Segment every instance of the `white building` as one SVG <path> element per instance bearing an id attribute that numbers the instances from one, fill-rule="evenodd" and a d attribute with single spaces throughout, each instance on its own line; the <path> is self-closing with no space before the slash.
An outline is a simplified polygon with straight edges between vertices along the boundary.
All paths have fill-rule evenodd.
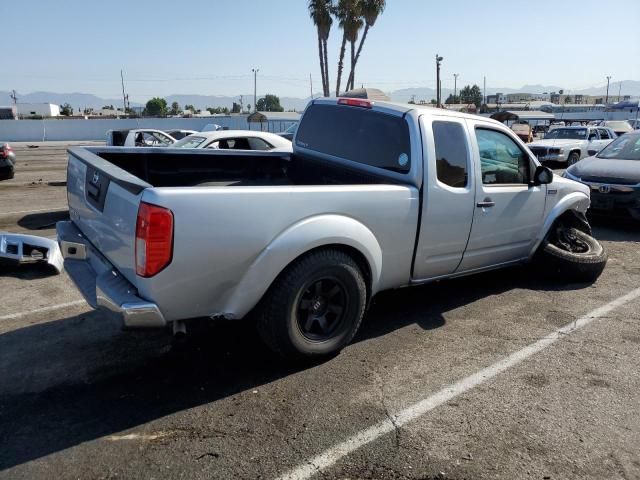
<path id="1" fill-rule="evenodd" d="M 48 103 L 17 103 L 17 109 L 18 115 L 20 118 L 36 116 L 47 117 L 55 117 L 60 116 L 60 109 L 59 105 L 52 104 Z"/>

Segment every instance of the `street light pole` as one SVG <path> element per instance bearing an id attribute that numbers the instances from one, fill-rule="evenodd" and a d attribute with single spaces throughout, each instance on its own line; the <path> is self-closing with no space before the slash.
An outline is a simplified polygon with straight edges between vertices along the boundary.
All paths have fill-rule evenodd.
<path id="1" fill-rule="evenodd" d="M 459 103 L 461 102 L 456 102 L 457 84 L 457 77 L 459 76 L 458 72 L 453 74 L 454 78 L 454 94 L 453 99 L 455 103 Z"/>
<path id="2" fill-rule="evenodd" d="M 610 79 L 613 77 L 609 76 L 606 76 L 607 80 L 607 85 L 606 96 L 605 105 L 608 104 L 609 91 L 609 87 Z"/>
<path id="3" fill-rule="evenodd" d="M 435 59 L 436 59 L 437 77 L 436 81 L 437 99 L 437 107 L 439 108 L 441 105 L 441 98 L 440 77 L 440 68 L 441 62 L 444 58 L 436 54 Z"/>
<path id="4" fill-rule="evenodd" d="M 254 74 L 254 111 L 258 112 L 257 111 L 257 74 L 259 71 L 259 69 L 252 69 L 252 71 Z"/>
<path id="5" fill-rule="evenodd" d="M 621 96 L 621 91 L 622 81 L 619 82 L 619 87 L 618 102 L 620 102 Z"/>

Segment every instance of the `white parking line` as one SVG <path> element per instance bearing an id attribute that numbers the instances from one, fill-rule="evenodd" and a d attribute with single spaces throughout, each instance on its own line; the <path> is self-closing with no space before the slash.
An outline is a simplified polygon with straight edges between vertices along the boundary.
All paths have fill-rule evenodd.
<path id="1" fill-rule="evenodd" d="M 499 361 L 467 377 L 410 406 L 391 416 L 392 420 L 386 419 L 358 433 L 318 455 L 306 461 L 302 464 L 279 478 L 281 480 L 298 480 L 307 479 L 333 465 L 347 455 L 381 437 L 401 427 L 454 398 L 480 385 L 548 347 L 559 339 L 576 331 L 640 296 L 640 288 L 637 288 L 555 331 L 535 342 Z"/>
<path id="2" fill-rule="evenodd" d="M 26 214 L 42 212 L 58 212 L 67 210 L 67 206 L 62 206 L 58 208 L 47 208 L 31 210 L 18 211 L 6 212 L 0 212 L 0 216 L 6 216 L 18 214 Z"/>
<path id="3" fill-rule="evenodd" d="M 46 312 L 60 309 L 85 303 L 87 303 L 83 300 L 78 300 L 59 304 L 53 305 L 32 310 L 26 311 L 0 316 L 0 321 L 8 320 L 12 320 L 23 317 L 28 315 Z"/>

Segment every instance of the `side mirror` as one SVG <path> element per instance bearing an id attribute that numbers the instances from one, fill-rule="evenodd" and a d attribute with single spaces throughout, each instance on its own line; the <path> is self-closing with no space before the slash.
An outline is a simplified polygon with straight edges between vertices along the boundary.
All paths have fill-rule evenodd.
<path id="1" fill-rule="evenodd" d="M 533 181 L 533 185 L 537 186 L 539 185 L 548 184 L 552 183 L 553 179 L 553 172 L 550 168 L 543 166 L 537 166 L 534 174 Z"/>

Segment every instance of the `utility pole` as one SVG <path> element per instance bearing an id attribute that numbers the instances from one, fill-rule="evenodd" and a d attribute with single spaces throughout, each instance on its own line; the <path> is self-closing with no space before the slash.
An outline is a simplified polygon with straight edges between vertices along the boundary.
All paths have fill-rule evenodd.
<path id="1" fill-rule="evenodd" d="M 454 78 L 454 95 L 453 97 L 454 103 L 461 103 L 456 101 L 457 85 L 457 79 L 459 75 L 458 73 L 455 73 L 453 74 Z"/>
<path id="2" fill-rule="evenodd" d="M 254 111 L 258 112 L 257 111 L 257 74 L 259 71 L 259 69 L 252 69 L 252 71 L 254 74 Z"/>
<path id="3" fill-rule="evenodd" d="M 606 96 L 605 105 L 608 104 L 609 91 L 609 87 L 610 79 L 613 77 L 609 76 L 606 76 L 607 80 L 607 85 Z"/>
<path id="4" fill-rule="evenodd" d="M 484 76 L 483 79 L 483 104 L 486 105 L 486 76 Z"/>
<path id="5" fill-rule="evenodd" d="M 441 96 L 440 75 L 440 68 L 441 62 L 444 58 L 436 54 L 435 58 L 436 60 L 436 70 L 437 76 L 436 80 L 437 98 L 437 107 L 440 108 L 441 104 Z"/>
<path id="6" fill-rule="evenodd" d="M 20 118 L 18 114 L 17 107 L 17 95 L 15 90 L 12 90 L 10 97 L 13 101 L 15 115 L 16 116 L 12 118 Z"/>
<path id="7" fill-rule="evenodd" d="M 123 72 L 121 68 L 121 81 L 122 85 L 123 101 L 123 114 L 126 114 L 127 108 L 127 95 L 125 94 L 125 90 L 123 76 Z"/>
<path id="8" fill-rule="evenodd" d="M 620 102 L 621 96 L 621 91 L 622 81 L 619 82 L 619 87 L 618 102 Z"/>

